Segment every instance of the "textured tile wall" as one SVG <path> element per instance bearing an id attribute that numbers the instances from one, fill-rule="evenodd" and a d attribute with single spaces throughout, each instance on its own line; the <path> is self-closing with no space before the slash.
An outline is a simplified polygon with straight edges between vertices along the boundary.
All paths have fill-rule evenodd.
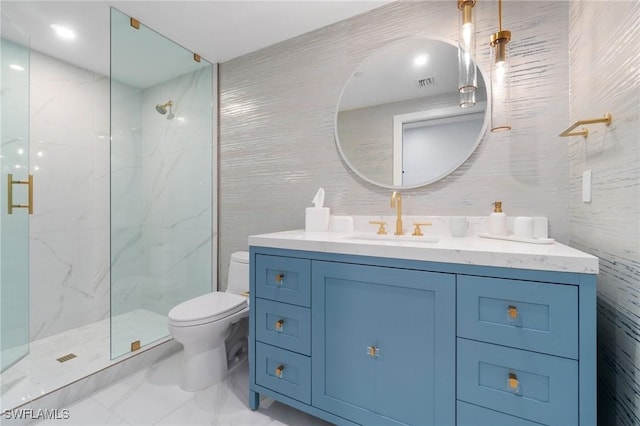
<path id="1" fill-rule="evenodd" d="M 225 287 L 230 254 L 236 250 L 246 250 L 248 235 L 304 227 L 304 211 L 320 186 L 326 189 L 326 203 L 335 214 L 388 214 L 390 191 L 365 182 L 345 167 L 334 142 L 334 113 L 343 85 L 362 61 L 385 44 L 403 37 L 431 35 L 452 40 L 457 36 L 458 11 L 453 1 L 393 2 L 367 13 L 220 64 L 219 202 L 220 206 L 220 286 Z M 567 141 L 556 136 L 568 122 L 568 3 L 563 1 L 506 1 L 503 8 L 503 25 L 513 33 L 512 50 L 514 77 L 512 88 L 513 132 L 486 135 L 473 155 L 455 172 L 438 182 L 419 189 L 404 191 L 404 211 L 410 215 L 482 215 L 491 213 L 491 201 L 502 199 L 507 215 L 549 216 L 551 237 L 566 243 L 568 228 L 568 194 Z M 497 2 L 482 1 L 477 4 L 478 59 L 479 67 L 488 73 L 489 52 L 488 39 L 497 27 Z"/>
<path id="2" fill-rule="evenodd" d="M 569 30 L 570 86 L 570 121 L 599 117 L 610 111 L 613 117 L 612 126 L 594 125 L 588 138 L 574 137 L 567 140 L 569 148 L 569 241 L 572 246 L 600 257 L 600 274 L 598 278 L 598 365 L 599 425 L 640 425 L 640 3 L 628 1 L 602 2 L 570 2 Z M 582 203 L 582 172 L 592 170 L 593 190 L 591 203 Z"/>

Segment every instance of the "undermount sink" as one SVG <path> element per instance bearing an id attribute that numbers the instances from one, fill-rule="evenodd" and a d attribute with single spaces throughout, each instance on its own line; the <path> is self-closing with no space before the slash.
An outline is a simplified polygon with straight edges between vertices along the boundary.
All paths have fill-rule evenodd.
<path id="1" fill-rule="evenodd" d="M 355 233 L 345 237 L 345 239 L 354 240 L 374 241 L 385 242 L 401 242 L 424 243 L 437 243 L 440 237 L 427 235 L 418 236 L 414 236 L 410 234 L 403 235 L 385 234 Z"/>

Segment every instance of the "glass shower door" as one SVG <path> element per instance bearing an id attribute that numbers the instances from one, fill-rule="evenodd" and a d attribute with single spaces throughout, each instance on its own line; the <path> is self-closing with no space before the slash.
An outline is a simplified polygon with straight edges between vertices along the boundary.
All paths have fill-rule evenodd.
<path id="1" fill-rule="evenodd" d="M 0 194 L 1 198 L 0 229 L 0 371 L 3 371 L 29 353 L 29 210 L 31 205 L 32 183 L 29 165 L 29 36 L 2 14 L 1 20 L 0 71 L 1 86 L 0 105 L 0 161 L 1 179 Z"/>

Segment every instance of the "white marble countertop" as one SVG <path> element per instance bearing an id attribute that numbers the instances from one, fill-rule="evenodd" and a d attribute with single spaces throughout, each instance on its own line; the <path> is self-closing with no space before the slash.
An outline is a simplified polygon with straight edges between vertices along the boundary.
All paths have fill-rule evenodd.
<path id="1" fill-rule="evenodd" d="M 370 256 L 485 266 L 593 274 L 598 274 L 598 258 L 568 246 L 555 242 L 551 244 L 534 244 L 483 238 L 473 235 L 462 238 L 453 238 L 449 235 L 438 235 L 438 242 L 420 242 L 419 237 L 414 241 L 407 236 L 403 240 L 393 241 L 385 241 L 375 240 L 375 232 L 370 232 L 372 240 L 358 239 L 353 236 L 361 234 L 325 232 L 309 233 L 302 230 L 288 231 L 249 236 L 249 245 L 284 249 L 304 250 L 331 253 Z"/>

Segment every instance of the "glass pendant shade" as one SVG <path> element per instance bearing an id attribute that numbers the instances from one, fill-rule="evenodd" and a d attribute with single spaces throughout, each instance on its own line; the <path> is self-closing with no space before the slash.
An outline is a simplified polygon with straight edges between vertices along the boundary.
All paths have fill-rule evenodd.
<path id="1" fill-rule="evenodd" d="M 511 33 L 507 30 L 493 34 L 491 41 L 491 59 L 490 57 L 491 69 L 490 73 L 491 81 L 491 132 L 511 130 L 510 86 L 509 42 L 511 38 Z"/>
<path id="2" fill-rule="evenodd" d="M 466 108 L 474 106 L 476 103 L 476 90 L 472 90 L 474 91 L 467 91 L 465 92 L 461 91 L 459 95 L 459 106 L 462 108 Z"/>
<path id="3" fill-rule="evenodd" d="M 477 87 L 477 75 L 474 60 L 476 52 L 476 34 L 474 21 L 473 10 L 476 0 L 458 0 L 458 7 L 461 11 L 460 18 L 458 46 L 459 82 L 458 86 L 460 93 L 474 91 Z"/>

